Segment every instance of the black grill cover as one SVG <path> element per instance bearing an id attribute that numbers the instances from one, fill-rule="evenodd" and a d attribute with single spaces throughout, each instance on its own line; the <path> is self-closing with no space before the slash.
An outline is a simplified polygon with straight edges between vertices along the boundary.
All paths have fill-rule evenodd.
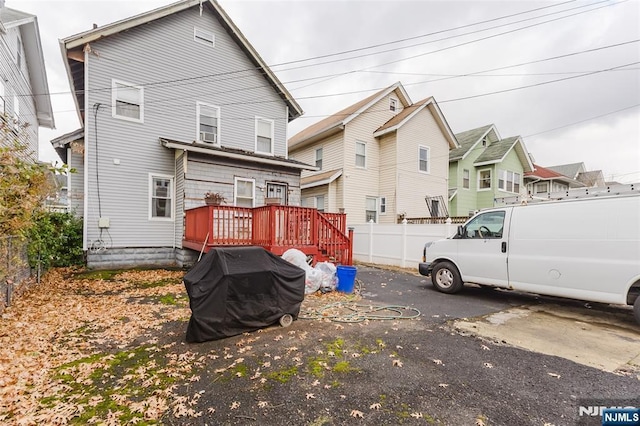
<path id="1" fill-rule="evenodd" d="M 212 248 L 184 277 L 185 286 L 189 297 L 192 314 L 188 325 L 186 337 L 187 342 L 201 342 L 219 339 L 252 331 L 274 324 L 286 313 L 297 319 L 304 296 L 305 286 L 305 271 L 260 247 Z"/>

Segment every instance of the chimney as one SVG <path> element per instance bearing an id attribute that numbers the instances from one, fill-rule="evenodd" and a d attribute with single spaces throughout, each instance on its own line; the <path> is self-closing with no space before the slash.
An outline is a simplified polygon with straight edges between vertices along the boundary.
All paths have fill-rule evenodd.
<path id="1" fill-rule="evenodd" d="M 95 23 L 93 23 L 93 29 L 99 28 L 97 27 L 99 26 Z M 2 2 L 5 0 L 0 0 L 0 2 Z"/>

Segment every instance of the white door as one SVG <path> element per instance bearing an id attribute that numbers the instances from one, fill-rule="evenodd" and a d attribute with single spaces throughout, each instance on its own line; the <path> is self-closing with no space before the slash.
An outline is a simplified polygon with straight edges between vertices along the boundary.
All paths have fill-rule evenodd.
<path id="1" fill-rule="evenodd" d="M 511 214 L 511 209 L 482 212 L 465 225 L 463 237 L 458 239 L 458 251 L 457 262 L 463 281 L 481 284 L 489 284 L 508 288 L 507 253 L 507 243 L 508 237 L 505 226 L 508 222 Z"/>

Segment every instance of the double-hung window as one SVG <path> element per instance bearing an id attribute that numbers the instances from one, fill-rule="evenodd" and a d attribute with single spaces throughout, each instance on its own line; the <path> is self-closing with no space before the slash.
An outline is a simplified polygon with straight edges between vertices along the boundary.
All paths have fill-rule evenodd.
<path id="1" fill-rule="evenodd" d="M 478 190 L 484 190 L 491 189 L 491 169 L 484 169 L 478 171 Z"/>
<path id="2" fill-rule="evenodd" d="M 252 208 L 254 207 L 255 191 L 255 181 L 252 179 L 239 178 L 235 178 L 235 189 L 234 193 L 235 201 L 235 205 L 241 207 L 247 207 Z"/>
<path id="3" fill-rule="evenodd" d="M 390 101 L 389 105 L 390 111 L 395 112 L 397 111 L 397 99 L 393 98 L 390 98 L 389 101 Z"/>
<path id="4" fill-rule="evenodd" d="M 386 214 L 387 206 L 387 202 L 386 197 L 380 197 L 379 200 L 379 211 L 381 215 L 382 215 Z"/>
<path id="5" fill-rule="evenodd" d="M 356 146 L 355 165 L 356 167 L 365 168 L 366 166 L 366 144 L 363 142 L 356 141 Z"/>
<path id="6" fill-rule="evenodd" d="M 255 126 L 256 130 L 256 140 L 255 151 L 258 153 L 273 155 L 274 151 L 273 143 L 274 137 L 274 122 L 273 120 L 261 118 L 257 117 Z"/>
<path id="7" fill-rule="evenodd" d="M 173 219 L 173 176 L 149 174 L 150 192 L 150 206 L 149 215 L 150 219 Z"/>
<path id="8" fill-rule="evenodd" d="M 319 148 L 315 150 L 315 166 L 319 168 L 319 170 L 322 170 L 323 156 L 323 148 Z"/>
<path id="9" fill-rule="evenodd" d="M 378 201 L 377 197 L 366 197 L 365 204 L 365 209 L 366 221 L 368 224 L 372 219 L 374 223 L 377 223 L 377 201 Z"/>
<path id="10" fill-rule="evenodd" d="M 465 189 L 469 189 L 470 187 L 470 171 L 467 169 L 463 169 L 463 188 Z"/>
<path id="11" fill-rule="evenodd" d="M 131 121 L 143 122 L 143 88 L 141 87 L 115 80 L 112 80 L 112 116 L 114 117 Z"/>
<path id="12" fill-rule="evenodd" d="M 430 163 L 429 156 L 430 158 L 429 148 L 424 146 L 420 146 L 419 149 L 419 171 L 425 173 L 429 173 L 430 166 L 429 161 Z"/>
<path id="13" fill-rule="evenodd" d="M 520 189 L 520 174 L 511 171 L 503 170 L 499 170 L 499 178 L 498 182 L 500 190 L 508 192 L 519 193 Z"/>
<path id="14" fill-rule="evenodd" d="M 219 144 L 219 124 L 220 108 L 212 105 L 198 102 L 197 104 L 198 132 L 197 140 L 203 142 L 215 144 Z"/>

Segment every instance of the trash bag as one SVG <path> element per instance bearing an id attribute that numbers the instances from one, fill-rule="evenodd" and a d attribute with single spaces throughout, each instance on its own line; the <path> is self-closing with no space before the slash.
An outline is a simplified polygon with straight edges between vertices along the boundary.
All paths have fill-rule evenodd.
<path id="1" fill-rule="evenodd" d="M 316 264 L 315 269 L 320 271 L 322 275 L 320 289 L 323 293 L 335 290 L 337 285 L 336 267 L 333 263 L 329 262 L 320 262 Z"/>

